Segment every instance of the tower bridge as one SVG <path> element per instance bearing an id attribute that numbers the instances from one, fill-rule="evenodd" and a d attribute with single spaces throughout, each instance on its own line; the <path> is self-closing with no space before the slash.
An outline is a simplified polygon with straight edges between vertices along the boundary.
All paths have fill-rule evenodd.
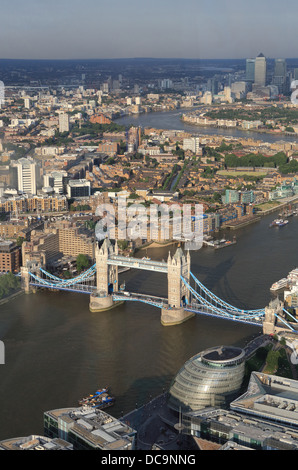
<path id="1" fill-rule="evenodd" d="M 126 257 L 119 254 L 117 241 L 114 245 L 106 238 L 100 246 L 96 245 L 95 256 L 95 264 L 74 278 L 70 279 L 62 279 L 48 272 L 37 262 L 29 262 L 21 268 L 22 288 L 28 293 L 33 288 L 42 288 L 88 294 L 90 298 L 89 309 L 93 312 L 101 312 L 112 309 L 120 304 L 128 301 L 145 303 L 161 309 L 161 324 L 166 325 L 177 325 L 187 320 L 197 314 L 212 316 L 259 326 L 265 334 L 272 334 L 280 330 L 289 329 L 298 332 L 297 319 L 286 310 L 283 303 L 277 299 L 273 301 L 266 308 L 251 310 L 246 310 L 238 308 L 221 299 L 204 286 L 191 271 L 191 261 L 189 252 L 185 253 L 180 246 L 173 256 L 169 253 L 167 261 L 155 261 L 145 258 Z M 140 293 L 128 292 L 119 285 L 119 268 L 131 268 L 167 274 L 168 293 L 167 298 Z"/>

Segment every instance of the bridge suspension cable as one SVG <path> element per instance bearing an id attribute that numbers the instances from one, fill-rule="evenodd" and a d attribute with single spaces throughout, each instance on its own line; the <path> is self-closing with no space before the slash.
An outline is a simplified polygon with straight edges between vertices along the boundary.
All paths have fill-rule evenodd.
<path id="1" fill-rule="evenodd" d="M 218 297 L 209 290 L 196 278 L 192 272 L 190 272 L 190 274 L 193 279 L 200 289 L 212 300 L 216 303 L 225 308 L 228 310 L 234 311 L 240 313 L 244 313 L 253 314 L 257 313 L 262 314 L 264 310 L 265 309 L 248 310 L 244 310 L 236 307 L 224 301 Z"/>
<path id="2" fill-rule="evenodd" d="M 222 316 L 229 317 L 236 317 L 244 319 L 245 318 L 251 318 L 258 317 L 264 315 L 264 310 L 253 311 L 249 312 L 247 311 L 243 311 L 239 309 L 238 310 L 224 309 L 217 307 L 209 301 L 203 297 L 189 285 L 189 284 L 181 275 L 181 278 L 184 283 L 197 300 L 204 306 Z"/>
<path id="3" fill-rule="evenodd" d="M 73 278 L 67 280 L 56 277 L 41 268 L 39 269 L 44 275 L 50 279 L 40 277 L 33 273 L 29 273 L 31 277 L 41 284 L 50 287 L 56 287 L 54 288 L 61 287 L 72 286 L 91 279 L 94 275 L 97 269 L 94 264 L 92 267 L 85 271 L 81 274 Z"/>
<path id="4" fill-rule="evenodd" d="M 45 276 L 50 278 L 60 283 L 64 283 L 66 284 L 70 282 L 68 281 L 74 281 L 78 279 L 80 279 L 80 280 L 86 277 L 91 277 L 95 274 L 96 270 L 96 264 L 90 267 L 90 268 L 74 278 L 66 280 L 53 275 L 49 273 L 41 268 L 39 268 L 40 270 Z"/>

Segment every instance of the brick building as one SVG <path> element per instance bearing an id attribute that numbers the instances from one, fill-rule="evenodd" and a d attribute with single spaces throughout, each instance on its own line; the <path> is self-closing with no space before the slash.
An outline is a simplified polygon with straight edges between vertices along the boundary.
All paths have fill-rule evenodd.
<path id="1" fill-rule="evenodd" d="M 103 114 L 97 114 L 90 117 L 90 121 L 91 123 L 106 124 L 111 124 L 112 121 Z"/>
<path id="2" fill-rule="evenodd" d="M 11 241 L 0 241 L 0 272 L 3 273 L 11 272 L 15 273 L 19 271 L 21 263 L 21 250 L 19 246 L 15 243 Z"/>

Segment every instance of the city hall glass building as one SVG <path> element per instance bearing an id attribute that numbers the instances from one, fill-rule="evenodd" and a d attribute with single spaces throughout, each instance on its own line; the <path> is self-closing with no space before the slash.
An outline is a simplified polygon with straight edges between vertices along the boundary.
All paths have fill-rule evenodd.
<path id="1" fill-rule="evenodd" d="M 244 377 L 245 359 L 245 353 L 241 348 L 221 346 L 206 350 L 196 355 L 187 361 L 180 370 L 174 379 L 169 390 L 168 406 L 173 410 L 180 412 L 186 412 L 198 410 L 210 406 L 220 406 L 225 404 L 232 400 L 239 391 Z"/>

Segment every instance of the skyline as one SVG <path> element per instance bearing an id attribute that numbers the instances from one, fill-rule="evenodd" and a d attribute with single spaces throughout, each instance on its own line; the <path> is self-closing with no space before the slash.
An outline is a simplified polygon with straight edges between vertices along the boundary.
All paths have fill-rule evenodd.
<path id="1" fill-rule="evenodd" d="M 1 7 L 1 59 L 19 59 L 72 60 L 137 58 L 224 59 L 239 59 L 255 57 L 262 51 L 266 57 L 296 58 L 298 54 L 292 32 L 295 31 L 296 5 L 293 0 L 287 0 L 287 9 L 276 0 L 259 2 L 253 0 L 248 4 L 243 0 L 214 0 L 212 11 L 207 1 L 186 0 L 182 7 L 178 0 L 153 1 L 140 6 L 140 1 L 132 0 L 125 4 L 119 0 L 106 1 L 85 0 L 83 11 L 79 0 L 54 0 L 50 3 L 44 1 L 42 6 L 37 0 L 29 0 L 25 3 L 20 0 L 9 1 L 3 0 Z"/>

